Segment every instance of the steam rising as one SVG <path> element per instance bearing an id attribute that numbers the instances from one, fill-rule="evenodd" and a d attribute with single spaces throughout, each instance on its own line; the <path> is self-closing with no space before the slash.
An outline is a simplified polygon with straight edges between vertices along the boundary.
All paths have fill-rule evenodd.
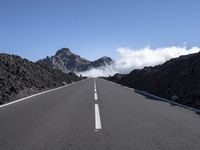
<path id="1" fill-rule="evenodd" d="M 146 66 L 153 66 L 164 63 L 172 58 L 174 58 L 178 57 L 182 55 L 186 55 L 199 52 L 200 48 L 198 47 L 193 47 L 189 49 L 185 47 L 178 47 L 172 46 L 174 47 L 167 47 L 163 48 L 151 49 L 150 47 L 146 47 L 142 49 L 119 48 L 116 50 L 118 54 L 117 58 L 113 64 L 108 66 L 98 68 L 94 68 L 84 72 L 80 72 L 77 74 L 81 74 L 85 76 L 95 77 L 102 76 L 106 76 L 113 75 L 116 73 L 127 73 L 133 70 L 134 69 L 138 69 L 142 68 Z"/>

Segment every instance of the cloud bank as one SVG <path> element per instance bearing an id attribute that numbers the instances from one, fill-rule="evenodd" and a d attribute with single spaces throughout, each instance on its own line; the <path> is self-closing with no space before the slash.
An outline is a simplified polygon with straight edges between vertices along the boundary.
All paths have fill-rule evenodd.
<path id="1" fill-rule="evenodd" d="M 133 70 L 134 69 L 138 69 L 142 68 L 146 66 L 153 66 L 161 64 L 171 59 L 171 58 L 175 58 L 180 56 L 182 55 L 186 55 L 199 52 L 200 48 L 198 47 L 193 47 L 189 49 L 185 47 L 176 47 L 174 46 L 172 47 L 158 48 L 154 49 L 147 47 L 140 49 L 120 48 L 116 49 L 117 55 L 118 57 L 112 65 L 98 68 L 94 68 L 84 72 L 80 72 L 77 74 L 81 74 L 85 76 L 95 77 L 102 76 L 106 76 L 113 75 L 116 73 L 127 73 Z"/>

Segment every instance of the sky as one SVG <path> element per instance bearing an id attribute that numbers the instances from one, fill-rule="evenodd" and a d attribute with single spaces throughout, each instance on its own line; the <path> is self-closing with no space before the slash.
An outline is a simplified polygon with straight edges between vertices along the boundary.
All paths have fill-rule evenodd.
<path id="1" fill-rule="evenodd" d="M 64 47 L 68 47 L 74 52 L 90 60 L 94 60 L 102 56 L 109 56 L 115 58 L 119 55 L 115 52 L 119 48 L 140 49 L 149 46 L 153 48 L 175 46 L 186 46 L 188 47 L 199 46 L 200 42 L 200 13 L 199 8 L 200 4 L 200 0 L 0 0 L 0 52 L 16 54 L 34 61 L 49 56 L 54 55 L 57 50 Z"/>

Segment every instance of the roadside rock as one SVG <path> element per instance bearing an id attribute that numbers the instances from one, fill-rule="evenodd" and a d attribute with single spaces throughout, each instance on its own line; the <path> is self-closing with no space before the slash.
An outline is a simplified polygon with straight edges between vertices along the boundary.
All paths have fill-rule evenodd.
<path id="1" fill-rule="evenodd" d="M 118 73 L 113 76 L 107 77 L 107 80 L 112 81 L 118 83 L 119 83 L 122 78 L 126 76 L 125 74 L 120 74 Z"/>
<path id="2" fill-rule="evenodd" d="M 48 89 L 54 88 L 63 85 L 63 82 L 68 83 L 66 84 L 76 81 L 80 80 L 80 78 L 73 73 L 68 73 L 68 74 L 61 72 L 63 71 L 53 69 L 42 63 L 35 63 L 27 60 L 15 55 L 4 54 L 0 54 L 0 104 L 15 100 L 15 99 L 30 95 L 31 94 Z"/>
<path id="3" fill-rule="evenodd" d="M 115 76 L 109 79 L 115 82 L 140 90 L 166 98 L 180 103 L 186 105 L 197 108 L 200 108 L 200 53 L 195 53 L 197 54 L 192 54 L 184 56 L 180 56 L 179 58 L 172 59 L 161 65 L 153 67 L 146 67 L 142 69 L 137 69 L 124 76 L 119 80 Z"/>

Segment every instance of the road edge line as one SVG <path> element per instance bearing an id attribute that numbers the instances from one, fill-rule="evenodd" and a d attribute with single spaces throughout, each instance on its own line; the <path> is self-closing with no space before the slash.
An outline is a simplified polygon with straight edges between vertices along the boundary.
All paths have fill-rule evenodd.
<path id="1" fill-rule="evenodd" d="M 150 96 L 166 102 L 177 105 L 178 106 L 188 109 L 192 111 L 194 111 L 200 113 L 200 110 L 187 106 L 173 101 L 160 97 L 152 94 L 150 94 L 146 92 L 134 89 L 135 88 L 131 88 L 127 86 L 117 83 L 107 80 L 103 79 L 104 80 L 109 82 L 113 84 L 115 84 L 119 86 L 121 86 L 127 89 L 137 92 L 142 93 L 142 94 Z"/>
<path id="2" fill-rule="evenodd" d="M 70 86 L 83 81 L 87 80 L 89 78 L 85 79 L 75 82 L 69 84 L 59 87 L 48 90 L 34 94 L 20 99 L 15 100 L 11 102 L 1 105 L 0 104 L 0 108 L 2 108 L 8 106 L 12 104 L 26 100 L 31 98 L 37 96 L 47 93 L 57 90 Z"/>

